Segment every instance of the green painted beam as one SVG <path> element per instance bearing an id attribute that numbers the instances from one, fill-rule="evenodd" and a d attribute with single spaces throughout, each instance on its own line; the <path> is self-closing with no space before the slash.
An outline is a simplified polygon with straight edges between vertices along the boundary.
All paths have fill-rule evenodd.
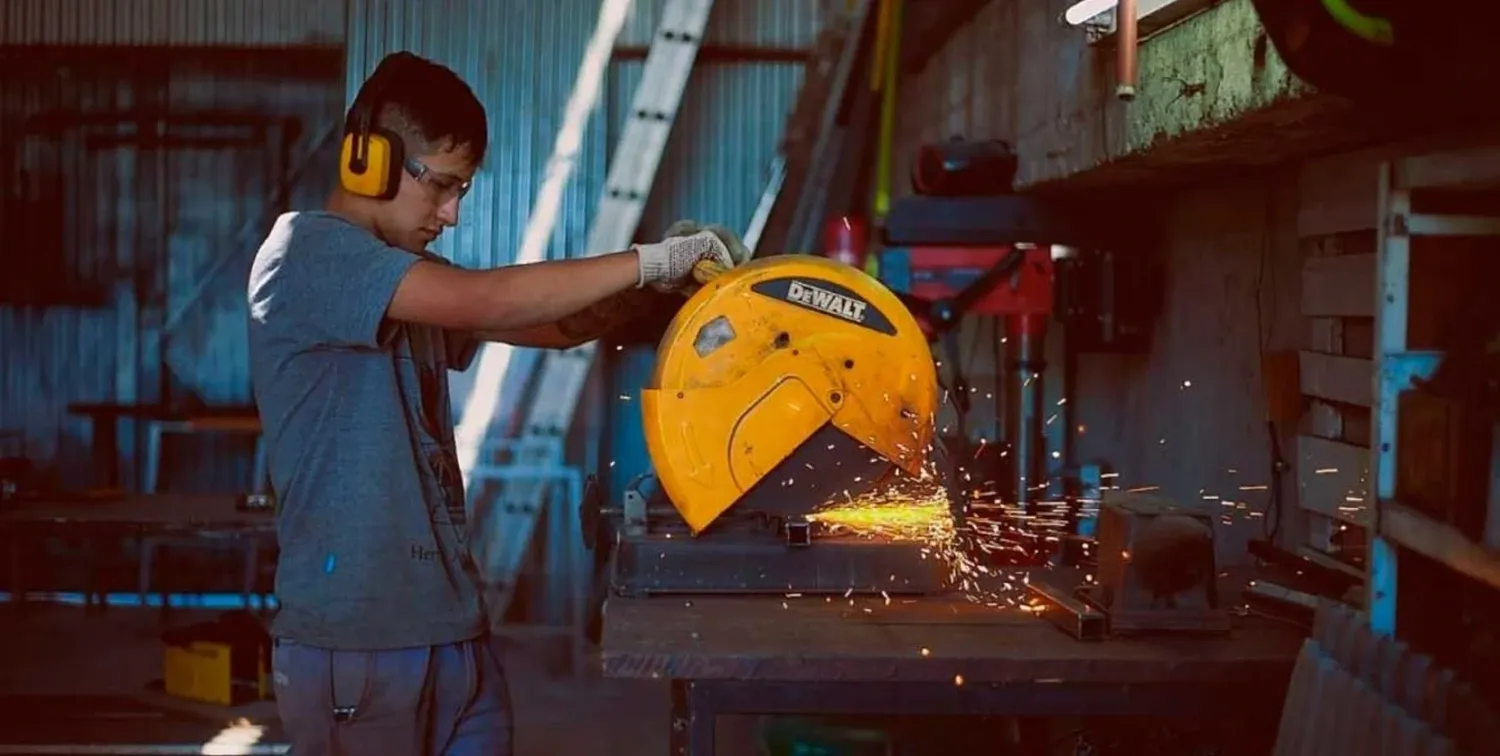
<path id="1" fill-rule="evenodd" d="M 1136 101 L 1125 106 L 1125 153 L 1139 152 L 1193 132 L 1224 126 L 1258 111 L 1318 94 L 1291 74 L 1269 41 L 1249 0 L 1231 0 L 1192 16 L 1141 43 L 1138 60 L 1139 91 Z M 1114 65 L 1108 66 L 1108 75 L 1113 81 Z"/>
<path id="2" fill-rule="evenodd" d="M 1036 86 L 1018 104 L 1025 122 L 1035 124 L 1020 142 L 1022 161 L 1017 183 L 1023 187 L 1181 181 L 1200 171 L 1265 165 L 1357 141 L 1349 122 L 1349 106 L 1342 100 L 1320 93 L 1293 76 L 1271 45 L 1249 0 L 1226 0 L 1143 40 L 1138 51 L 1137 96 L 1128 103 L 1115 98 L 1115 49 L 1112 38 L 1090 45 L 1078 40 L 1079 30 L 1048 29 L 1047 38 L 1033 44 L 1063 45 L 1062 56 L 1074 55 L 1076 76 L 1048 92 Z M 1031 0 L 1038 18 L 1052 11 L 1050 0 Z M 1046 121 L 1046 112 L 1074 114 L 1071 118 Z M 1064 66 L 1056 54 L 1054 66 Z"/>

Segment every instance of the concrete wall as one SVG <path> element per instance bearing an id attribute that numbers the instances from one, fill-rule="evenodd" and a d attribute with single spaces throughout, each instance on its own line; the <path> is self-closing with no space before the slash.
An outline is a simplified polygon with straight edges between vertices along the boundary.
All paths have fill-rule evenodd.
<path id="1" fill-rule="evenodd" d="M 1279 170 L 1199 186 L 1165 200 L 1160 211 L 1164 236 L 1159 253 L 1165 265 L 1165 297 L 1149 355 L 1083 355 L 1072 400 L 1077 403 L 1079 457 L 1107 460 L 1121 476 L 1116 482 L 1125 487 L 1159 486 L 1161 493 L 1181 503 L 1193 503 L 1220 515 L 1221 557 L 1242 560 L 1246 540 L 1268 533 L 1278 513 L 1268 510 L 1271 499 L 1271 437 L 1266 423 L 1265 352 L 1296 348 L 1301 335 L 1298 309 L 1301 256 L 1296 237 L 1296 173 Z M 1301 528 L 1295 513 L 1294 475 L 1288 474 L 1282 487 L 1283 532 Z M 1294 427 L 1279 434 L 1285 460 L 1293 460 Z"/>

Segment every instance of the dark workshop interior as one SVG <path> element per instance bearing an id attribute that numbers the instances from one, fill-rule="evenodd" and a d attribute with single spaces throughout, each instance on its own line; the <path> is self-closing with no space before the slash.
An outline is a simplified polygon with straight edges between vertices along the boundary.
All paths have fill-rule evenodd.
<path id="1" fill-rule="evenodd" d="M 329 694 L 308 705 L 333 737 L 380 726 L 377 669 L 412 644 L 321 646 L 310 638 L 373 638 L 395 616 L 426 617 L 433 595 L 374 558 L 312 564 L 294 539 L 410 540 L 412 564 L 438 558 L 417 542 L 445 526 L 468 530 L 445 560 L 473 572 L 468 700 L 482 701 L 491 658 L 510 692 L 512 745 L 380 746 L 393 754 L 768 756 L 1057 755 L 1500 756 L 1500 129 L 1500 51 L 1478 0 L 0 0 L 0 754 L 322 754 L 285 713 L 311 658 L 326 659 Z M 267 265 L 287 213 L 395 206 L 432 187 L 458 215 L 425 250 L 466 280 L 545 261 L 639 266 L 613 310 L 582 301 L 538 328 L 607 309 L 604 326 L 562 345 L 373 311 L 369 346 L 282 333 L 331 372 L 291 388 L 260 333 L 292 294 L 269 295 L 266 280 L 295 280 L 293 254 Z M 452 70 L 485 108 L 488 151 L 471 177 L 447 175 L 361 117 L 361 88 L 386 56 L 405 50 Z M 401 372 L 419 332 L 477 349 L 435 363 L 439 450 L 348 384 L 315 385 L 353 364 Z M 412 476 L 435 484 L 414 500 L 367 480 L 374 433 L 392 433 Z M 344 424 L 291 425 L 276 394 L 328 395 Z M 374 295 L 351 273 L 308 306 L 353 313 Z M 689 235 L 726 254 L 654 273 L 649 255 L 678 255 Z M 306 597 L 346 579 L 411 600 Z M 417 533 L 368 531 L 406 520 L 364 514 L 424 506 Z M 380 238 L 378 254 L 414 266 L 422 251 Z M 420 695 L 442 687 L 435 640 Z M 345 677 L 365 692 L 340 699 Z"/>

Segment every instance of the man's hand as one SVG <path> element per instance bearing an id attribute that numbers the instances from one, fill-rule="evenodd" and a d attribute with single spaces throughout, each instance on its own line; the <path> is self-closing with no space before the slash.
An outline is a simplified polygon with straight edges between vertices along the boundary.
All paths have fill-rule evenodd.
<path id="1" fill-rule="evenodd" d="M 749 260 L 751 254 L 736 235 L 721 226 L 702 226 L 692 221 L 678 221 L 669 228 L 662 243 L 635 245 L 641 273 L 637 288 L 649 286 L 660 291 L 690 293 L 698 287 L 692 275 L 694 265 L 705 259 L 713 260 L 725 268 L 732 268 Z"/>

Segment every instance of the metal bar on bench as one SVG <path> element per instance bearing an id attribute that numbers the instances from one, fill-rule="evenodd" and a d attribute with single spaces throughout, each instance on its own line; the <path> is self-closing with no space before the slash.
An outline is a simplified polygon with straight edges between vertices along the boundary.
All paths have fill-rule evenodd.
<path id="1" fill-rule="evenodd" d="M 1108 631 L 1107 616 L 1064 589 L 1039 579 L 1033 579 L 1028 585 L 1028 593 L 1040 602 L 1032 605 L 1037 608 L 1035 612 L 1076 639 L 1087 641 L 1103 640 Z"/>

